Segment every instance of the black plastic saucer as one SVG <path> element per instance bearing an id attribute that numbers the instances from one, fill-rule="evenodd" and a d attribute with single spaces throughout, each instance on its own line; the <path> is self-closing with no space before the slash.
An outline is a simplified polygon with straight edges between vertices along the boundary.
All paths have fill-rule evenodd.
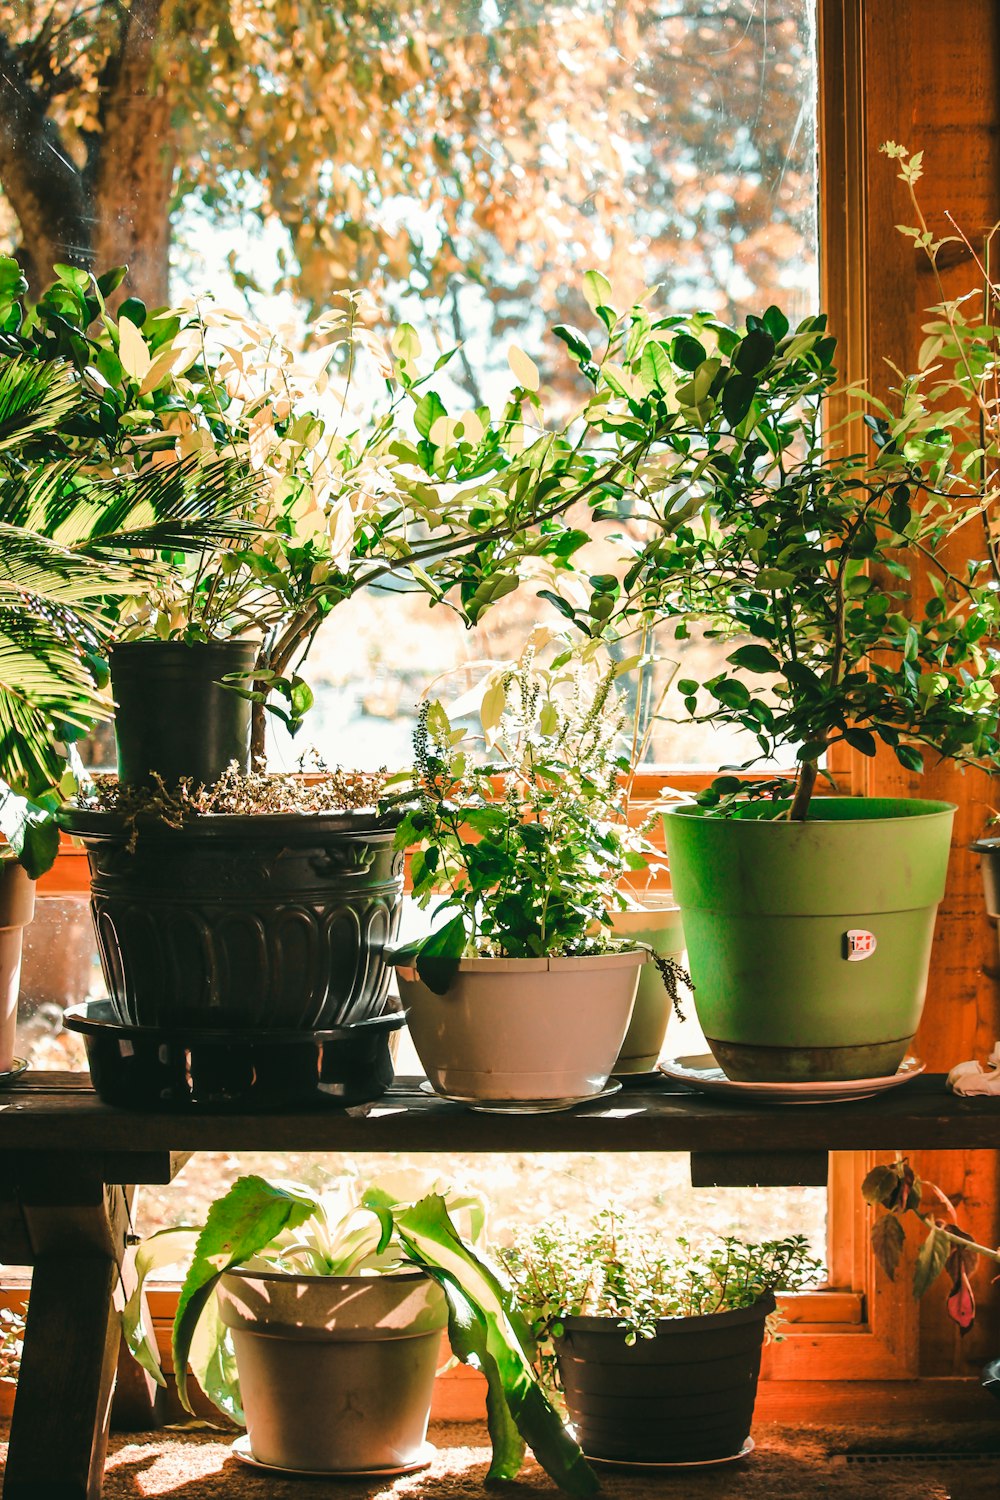
<path id="1" fill-rule="evenodd" d="M 384 1094 L 395 1076 L 390 1042 L 406 1020 L 400 1013 L 388 1014 L 338 1028 L 316 1031 L 268 1030 L 204 1030 L 131 1026 L 118 1021 L 110 1000 L 98 1000 L 68 1009 L 63 1020 L 68 1029 L 83 1034 L 93 1086 L 103 1103 L 140 1111 L 202 1111 L 218 1113 L 256 1113 L 350 1107 L 374 1101 Z"/>

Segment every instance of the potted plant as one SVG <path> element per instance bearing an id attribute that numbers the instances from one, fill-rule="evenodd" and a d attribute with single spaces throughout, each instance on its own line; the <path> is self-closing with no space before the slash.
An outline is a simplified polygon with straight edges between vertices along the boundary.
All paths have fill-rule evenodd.
<path id="1" fill-rule="evenodd" d="M 920 1226 L 919 1232 L 926 1231 L 913 1264 L 912 1283 L 914 1297 L 920 1299 L 942 1275 L 947 1279 L 946 1314 L 964 1336 L 975 1323 L 976 1303 L 971 1278 L 981 1255 L 989 1262 L 1000 1265 L 1000 1250 L 977 1243 L 959 1224 L 955 1206 L 936 1184 L 917 1177 L 910 1159 L 898 1154 L 894 1162 L 873 1167 L 862 1184 L 862 1194 L 874 1212 L 871 1227 L 871 1246 L 878 1261 L 890 1280 L 894 1280 L 902 1257 L 906 1236 L 904 1221 L 908 1215 Z M 993 1395 L 1000 1398 L 1000 1359 L 993 1359 L 982 1370 L 981 1385 Z"/>
<path id="2" fill-rule="evenodd" d="M 66 747 L 111 710 L 101 694 L 100 647 L 109 625 L 107 601 L 152 581 L 157 569 L 131 554 L 154 545 L 201 545 L 228 525 L 218 514 L 215 491 L 189 465 L 168 481 L 157 475 L 117 486 L 112 496 L 106 477 L 86 474 L 51 450 L 49 435 L 57 427 L 86 421 L 93 406 L 71 366 L 58 360 L 42 364 L 6 352 L 0 331 L 0 672 L 0 829 L 6 841 L 0 860 L 0 1074 L 11 1072 L 23 927 L 32 917 L 35 881 L 53 864 L 60 841 L 54 815 L 76 786 Z M 10 289 L 9 264 L 0 260 L 0 330 L 10 321 L 3 297 Z M 234 489 L 239 482 L 226 465 Z"/>
<path id="3" fill-rule="evenodd" d="M 137 1285 L 123 1315 L 126 1337 L 133 1356 L 163 1384 L 157 1352 L 142 1324 L 142 1285 L 151 1269 L 184 1257 L 188 1263 L 173 1329 L 173 1367 L 179 1395 L 189 1411 L 188 1362 L 204 1392 L 229 1417 L 247 1426 L 249 1455 L 262 1466 L 318 1473 L 406 1472 L 425 1465 L 425 1442 L 434 1376 L 445 1327 L 455 1356 L 482 1369 L 489 1386 L 488 1415 L 493 1451 L 489 1479 L 515 1479 L 528 1443 L 554 1482 L 571 1494 L 590 1495 L 598 1486 L 579 1449 L 545 1397 L 532 1369 L 534 1344 L 509 1287 L 480 1249 L 482 1201 L 434 1192 L 410 1203 L 374 1186 L 349 1206 L 296 1186 L 242 1177 L 211 1207 L 203 1227 L 167 1229 L 149 1238 L 137 1251 Z M 462 1236 L 453 1219 L 467 1216 L 471 1236 Z"/>
<path id="4" fill-rule="evenodd" d="M 700 1249 L 681 1239 L 673 1249 L 607 1210 L 581 1231 L 562 1223 L 543 1225 L 519 1237 L 504 1257 L 541 1348 L 543 1373 L 549 1386 L 560 1391 L 581 1446 L 589 1458 L 619 1463 L 678 1465 L 726 1460 L 747 1452 L 763 1344 L 777 1324 L 775 1290 L 793 1290 L 815 1280 L 820 1268 L 803 1237 L 746 1244 L 731 1235 Z"/>
<path id="5" fill-rule="evenodd" d="M 822 317 L 806 318 L 794 331 L 776 307 L 736 331 L 708 315 L 655 322 L 645 306 L 621 317 L 613 336 L 626 359 L 627 395 L 606 401 L 607 417 L 649 422 L 665 406 L 679 418 L 662 443 L 666 454 L 631 510 L 644 529 L 633 542 L 619 597 L 604 615 L 602 631 L 647 620 L 683 639 L 698 626 L 709 640 L 731 646 L 723 669 L 677 678 L 678 706 L 700 724 L 747 732 L 759 753 L 734 770 L 796 763 L 794 775 L 723 776 L 694 804 L 676 806 L 665 817 L 672 885 L 681 908 L 699 1019 L 720 1066 L 733 1078 L 789 1082 L 879 1077 L 896 1071 L 920 1019 L 936 909 L 943 893 L 953 809 L 949 804 L 907 799 L 814 798 L 830 749 L 841 744 L 870 757 L 883 747 L 912 772 L 922 769 L 921 747 L 964 761 L 993 765 L 997 746 L 995 627 L 999 601 L 983 566 L 959 577 L 947 567 L 947 539 L 982 513 L 983 494 L 954 461 L 954 426 L 966 413 L 935 406 L 935 375 L 900 378 L 894 406 L 876 404 L 865 416 L 875 456 L 828 447 L 827 414 L 836 377 L 833 342 Z M 928 600 L 916 600 L 909 589 L 908 550 L 927 560 L 932 584 Z"/>
<path id="6" fill-rule="evenodd" d="M 413 894 L 423 908 L 432 904 L 440 924 L 419 943 L 393 956 L 410 1034 L 432 1087 L 448 1097 L 498 1108 L 593 1098 L 607 1083 L 630 1021 L 639 970 L 648 953 L 636 943 L 614 940 L 608 897 L 632 856 L 622 809 L 620 734 L 623 721 L 611 667 L 594 684 L 565 651 L 543 668 L 531 641 L 519 662 L 488 677 L 479 710 L 487 758 L 476 759 L 476 737 L 454 725 L 439 701 L 423 703 L 415 733 L 415 766 L 410 787 L 398 796 L 410 804 L 397 835 L 399 847 L 417 846 L 412 865 Z"/>
<path id="7" fill-rule="evenodd" d="M 387 988 L 381 948 L 398 921 L 403 859 L 391 852 L 392 824 L 367 813 L 324 820 L 308 797 L 271 803 L 294 821 L 267 824 L 260 801 L 240 795 L 249 823 L 184 818 L 173 827 L 156 816 L 165 794 L 190 804 L 200 784 L 215 787 L 232 762 L 243 776 L 262 770 L 265 714 L 278 713 L 294 733 L 313 699 L 299 668 L 321 622 L 339 602 L 392 576 L 439 599 L 453 589 L 469 621 L 519 584 L 518 559 L 527 554 L 561 567 L 587 536 L 562 520 L 572 503 L 602 494 L 633 466 L 648 440 L 589 452 L 556 428 L 528 441 L 522 407 L 539 405 L 535 368 L 525 355 L 512 361 L 520 382 L 497 420 L 485 409 L 451 416 L 418 368 L 419 342 L 407 324 L 395 331 L 390 349 L 372 330 L 365 298 L 349 294 L 305 331 L 312 348 L 300 357 L 270 328 L 196 301 L 177 312 L 150 312 L 133 298 L 123 303 L 115 323 L 102 306 L 118 272 L 97 279 L 60 267 L 59 280 L 15 333 L 26 359 L 70 358 L 101 390 L 101 422 L 63 437 L 68 452 L 125 474 L 164 473 L 199 456 L 228 455 L 250 467 L 258 483 L 239 511 L 244 533 L 164 571 L 158 584 L 115 604 L 118 626 L 111 661 L 123 802 L 142 790 L 151 818 L 141 824 L 100 803 L 83 807 L 65 820 L 89 847 L 101 958 L 118 1017 L 125 1024 L 258 1027 L 287 1020 L 257 1003 L 260 986 L 245 987 L 247 941 L 265 956 L 259 970 L 271 978 L 280 970 L 301 1027 L 347 1022 L 379 1010 Z"/>

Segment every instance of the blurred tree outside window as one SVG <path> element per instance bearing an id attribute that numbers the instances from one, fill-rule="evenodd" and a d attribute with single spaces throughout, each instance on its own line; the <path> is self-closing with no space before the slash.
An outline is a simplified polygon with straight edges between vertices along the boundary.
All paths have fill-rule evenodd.
<path id="1" fill-rule="evenodd" d="M 619 307 L 656 282 L 661 303 L 677 310 L 707 307 L 733 321 L 776 301 L 794 321 L 817 307 L 816 0 L 341 0 L 0 0 L 0 249 L 17 254 L 36 292 L 56 261 L 131 268 L 123 291 L 154 305 L 196 291 L 294 325 L 345 286 L 368 286 L 391 319 L 413 322 L 426 349 L 462 346 L 440 378 L 465 405 L 498 399 L 509 384 L 506 350 L 513 340 L 532 353 L 555 404 L 575 394 L 560 344 L 544 332 L 555 322 L 589 326 L 581 275 L 593 267 L 610 277 Z M 276 761 L 294 764 L 309 738 L 331 764 L 399 764 L 407 754 L 414 704 L 429 681 L 458 662 L 510 656 L 546 606 L 525 590 L 506 599 L 473 634 L 422 595 L 360 597 L 333 613 L 309 661 L 318 707 L 300 740 L 271 745 Z M 697 726 L 662 723 L 652 738 L 649 759 L 659 764 L 717 766 L 740 753 Z M 694 640 L 683 646 L 686 657 L 716 649 Z M 597 538 L 591 572 L 607 565 Z"/>

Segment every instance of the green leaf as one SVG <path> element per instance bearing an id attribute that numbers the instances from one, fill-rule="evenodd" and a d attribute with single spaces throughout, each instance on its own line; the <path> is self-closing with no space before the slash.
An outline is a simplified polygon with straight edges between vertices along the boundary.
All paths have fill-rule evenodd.
<path id="1" fill-rule="evenodd" d="M 145 303 L 137 297 L 129 297 L 123 301 L 118 311 L 119 322 L 123 317 L 127 319 L 137 328 L 141 329 L 146 321 L 147 311 Z"/>
<path id="2" fill-rule="evenodd" d="M 748 376 L 760 375 L 767 367 L 775 353 L 775 339 L 764 328 L 752 329 L 741 341 L 734 352 L 732 363 L 741 374 Z"/>
<path id="3" fill-rule="evenodd" d="M 736 371 L 729 376 L 723 389 L 721 399 L 723 415 L 731 428 L 737 427 L 750 410 L 757 390 L 757 381 L 753 376 Z"/>
<path id="4" fill-rule="evenodd" d="M 500 599 L 515 591 L 519 586 L 519 576 L 515 573 L 501 573 L 485 577 L 477 584 L 473 592 L 464 602 L 465 612 L 472 626 L 477 624 L 485 611 Z"/>
<path id="5" fill-rule="evenodd" d="M 97 277 L 97 285 L 103 297 L 108 297 L 119 287 L 124 280 L 128 270 L 127 266 L 117 266 Z"/>
<path id="6" fill-rule="evenodd" d="M 515 1478 L 521 1466 L 525 1442 L 553 1481 L 566 1493 L 583 1497 L 595 1494 L 599 1486 L 577 1443 L 541 1390 L 533 1367 L 534 1343 L 511 1290 L 495 1269 L 459 1237 L 441 1196 L 434 1194 L 396 1215 L 396 1232 L 414 1260 L 441 1284 L 449 1302 L 449 1334 L 453 1351 L 460 1359 L 481 1369 L 488 1382 L 487 1414 L 493 1450 L 488 1480 Z"/>
<path id="7" fill-rule="evenodd" d="M 122 1312 L 122 1328 L 127 1347 L 132 1355 L 162 1388 L 166 1386 L 154 1338 L 145 1327 L 143 1319 L 143 1296 L 145 1281 L 153 1271 L 180 1261 L 193 1251 L 201 1229 L 195 1227 L 177 1226 L 159 1231 L 147 1237 L 137 1249 L 134 1262 L 135 1287 Z"/>
<path id="8" fill-rule="evenodd" d="M 789 322 L 784 313 L 776 305 L 770 305 L 762 316 L 762 322 L 767 330 L 777 342 L 784 338 L 789 330 Z"/>
<path id="9" fill-rule="evenodd" d="M 674 361 L 683 370 L 693 372 L 706 360 L 707 354 L 705 349 L 701 342 L 690 334 L 681 334 L 674 340 L 672 352 Z"/>
<path id="10" fill-rule="evenodd" d="M 771 651 L 761 645 L 753 643 L 741 647 L 729 655 L 727 661 L 739 668 L 756 673 L 771 673 L 780 672 L 781 664 Z"/>
<path id="11" fill-rule="evenodd" d="M 903 743 L 894 747 L 895 753 L 898 760 L 906 769 L 919 774 L 923 772 L 924 764 L 922 755 L 914 746 Z"/>
<path id="12" fill-rule="evenodd" d="M 610 312 L 610 300 L 612 289 L 610 281 L 601 273 L 591 269 L 584 274 L 582 282 L 584 296 L 592 312 L 600 316 L 607 326 L 607 318 L 602 316 L 602 312 Z"/>
<path id="13" fill-rule="evenodd" d="M 60 831 L 52 813 L 18 795 L 0 783 L 0 829 L 30 879 L 37 879 L 53 866 L 58 853 Z"/>
<path id="14" fill-rule="evenodd" d="M 414 413 L 414 423 L 418 432 L 422 437 L 427 438 L 435 422 L 441 417 L 446 416 L 446 409 L 439 395 L 434 390 L 424 394 L 417 403 Z"/>
<path id="15" fill-rule="evenodd" d="M 195 1334 L 204 1313 L 212 1324 L 215 1286 L 228 1268 L 239 1265 L 267 1246 L 283 1229 L 299 1227 L 318 1211 L 319 1203 L 306 1193 L 276 1186 L 255 1175 L 239 1178 L 225 1196 L 213 1203 L 198 1239 L 180 1294 L 173 1327 L 173 1359 L 178 1395 L 185 1409 L 192 1412 L 187 1391 L 187 1369 Z M 210 1348 L 198 1362 L 204 1370 L 209 1370 L 222 1356 Z M 217 1324 L 215 1342 L 220 1340 Z"/>
<path id="16" fill-rule="evenodd" d="M 949 1240 L 936 1229 L 932 1229 L 925 1240 L 918 1254 L 914 1268 L 913 1287 L 913 1297 L 918 1300 L 923 1296 L 944 1268 L 951 1248 Z"/>
<path id="17" fill-rule="evenodd" d="M 868 757 L 872 757 L 876 754 L 877 744 L 875 737 L 870 731 L 852 726 L 844 729 L 844 738 L 851 747 Z"/>
<path id="18" fill-rule="evenodd" d="M 553 327 L 552 331 L 555 337 L 559 338 L 580 361 L 589 363 L 592 359 L 593 352 L 589 341 L 581 331 L 570 325 L 558 324 Z"/>
<path id="19" fill-rule="evenodd" d="M 457 915 L 435 932 L 429 935 L 420 946 L 416 961 L 417 972 L 423 983 L 435 994 L 445 995 L 450 987 L 458 970 L 458 964 L 464 953 L 467 939 L 463 915 Z"/>

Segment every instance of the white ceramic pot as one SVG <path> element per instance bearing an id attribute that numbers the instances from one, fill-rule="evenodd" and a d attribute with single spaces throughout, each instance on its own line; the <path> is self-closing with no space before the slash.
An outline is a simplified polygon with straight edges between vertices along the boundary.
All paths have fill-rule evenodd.
<path id="1" fill-rule="evenodd" d="M 21 865 L 11 860 L 0 860 L 0 1073 L 9 1072 L 13 1066 L 22 948 L 23 929 L 31 920 L 34 909 L 35 883 L 28 876 Z"/>
<path id="2" fill-rule="evenodd" d="M 438 997 L 421 982 L 413 966 L 397 967 L 400 993 L 414 1046 L 431 1085 L 440 1094 L 471 1102 L 524 1100 L 537 1102 L 594 1096 L 604 1088 L 630 1022 L 640 968 L 647 954 L 638 951 L 570 957 L 465 959 L 446 995 Z"/>
<path id="3" fill-rule="evenodd" d="M 304 1276 L 240 1269 L 223 1275 L 218 1288 L 220 1315 L 232 1334 L 251 1450 L 256 1461 L 281 1468 L 329 1474 L 411 1468 L 422 1460 L 434 1383 L 447 1316 L 447 1301 L 435 1281 L 418 1270 L 374 1276 Z"/>
<path id="4" fill-rule="evenodd" d="M 657 967 L 650 961 L 640 972 L 636 1001 L 628 1031 L 612 1071 L 619 1075 L 644 1073 L 654 1070 L 661 1053 L 672 1009 L 672 1003 Z M 644 910 L 613 912 L 613 930 L 618 937 L 648 944 L 660 956 L 681 960 L 685 947 L 680 909 L 668 892 L 658 899 L 655 894 L 644 895 Z"/>

